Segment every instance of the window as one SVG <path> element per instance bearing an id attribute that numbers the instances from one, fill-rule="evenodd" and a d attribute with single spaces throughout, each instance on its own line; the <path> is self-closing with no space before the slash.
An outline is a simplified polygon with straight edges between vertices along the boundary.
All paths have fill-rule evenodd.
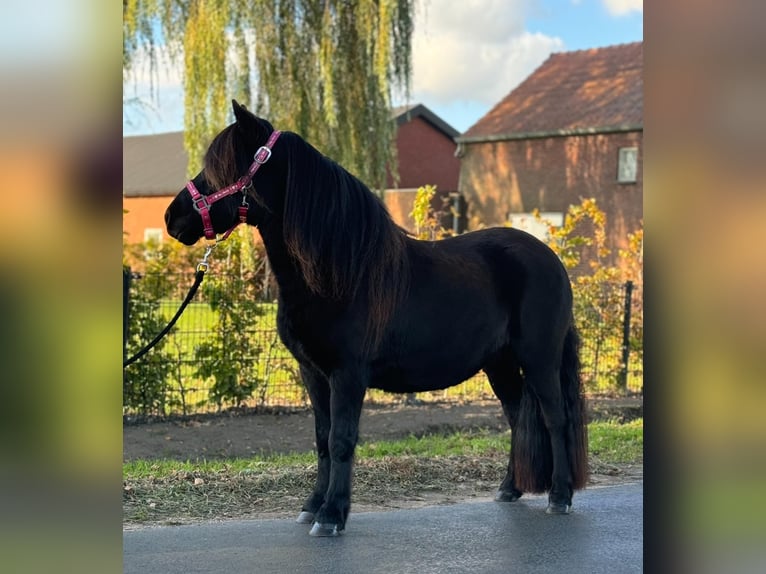
<path id="1" fill-rule="evenodd" d="M 549 240 L 549 226 L 562 227 L 564 214 L 560 212 L 540 212 L 538 219 L 531 213 L 509 213 L 508 220 L 512 227 L 525 231 L 545 242 Z"/>
<path id="2" fill-rule="evenodd" d="M 627 147 L 619 149 L 618 164 L 618 183 L 632 183 L 636 182 L 637 176 L 637 165 L 638 147 Z"/>
<path id="3" fill-rule="evenodd" d="M 162 244 L 163 237 L 163 233 L 161 228 L 146 228 L 144 231 L 144 242 L 150 242 L 158 245 Z"/>

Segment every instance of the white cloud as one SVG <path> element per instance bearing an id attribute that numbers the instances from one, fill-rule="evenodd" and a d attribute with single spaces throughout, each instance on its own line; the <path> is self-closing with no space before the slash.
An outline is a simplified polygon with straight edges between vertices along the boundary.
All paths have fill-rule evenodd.
<path id="1" fill-rule="evenodd" d="M 609 13 L 614 16 L 620 16 L 629 14 L 631 12 L 638 12 L 643 13 L 643 0 L 602 0 Z"/>
<path id="2" fill-rule="evenodd" d="M 416 3 L 415 27 L 413 37 L 413 69 L 411 102 L 421 102 L 430 107 L 453 110 L 455 118 L 444 116 L 456 124 L 471 123 L 490 106 L 498 102 L 522 81 L 553 52 L 566 49 L 561 38 L 525 31 L 526 18 L 540 8 L 537 0 L 422 0 Z M 138 97 L 147 104 L 148 109 L 134 107 L 125 113 L 134 126 L 128 126 L 131 131 L 165 131 L 181 128 L 183 114 L 182 57 L 173 62 L 165 55 L 161 55 L 156 69 L 151 71 L 146 54 L 138 53 L 135 59 L 135 66 L 124 85 L 124 98 Z M 154 94 L 149 88 L 153 76 Z M 463 122 L 462 115 L 471 117 Z M 472 110 L 458 113 L 454 110 Z"/>
<path id="3" fill-rule="evenodd" d="M 413 39 L 413 101 L 446 103 L 453 100 L 476 101 L 491 105 L 497 102 L 541 64 L 552 51 L 560 51 L 564 49 L 563 40 L 538 33 L 531 33 L 524 30 L 526 16 L 536 6 L 532 0 L 466 0 L 459 2 L 448 0 L 429 0 L 424 9 L 418 4 Z"/>

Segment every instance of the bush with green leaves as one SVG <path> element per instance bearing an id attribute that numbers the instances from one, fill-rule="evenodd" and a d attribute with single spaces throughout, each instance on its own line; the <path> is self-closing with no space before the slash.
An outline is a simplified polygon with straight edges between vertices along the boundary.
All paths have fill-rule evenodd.
<path id="1" fill-rule="evenodd" d="M 256 341 L 255 332 L 258 317 L 262 314 L 262 306 L 258 298 L 261 282 L 258 278 L 258 272 L 265 261 L 261 251 L 254 248 L 252 232 L 242 227 L 217 248 L 215 262 L 216 270 L 202 286 L 203 295 L 216 315 L 216 321 L 210 338 L 195 348 L 194 354 L 197 365 L 196 374 L 203 379 L 212 378 L 213 383 L 210 389 L 210 401 L 221 408 L 225 405 L 240 406 L 265 382 L 258 377 L 258 357 L 261 351 Z"/>
<path id="2" fill-rule="evenodd" d="M 123 370 L 123 408 L 144 415 L 165 415 L 168 390 L 168 377 L 172 368 L 169 355 L 163 350 L 167 340 L 163 338 L 151 351 Z M 128 337 L 126 343 L 126 353 L 128 357 L 139 351 L 165 327 L 166 321 L 160 311 L 160 303 L 163 293 L 163 288 L 156 279 L 160 276 L 147 276 L 135 275 L 131 281 L 128 322 Z M 126 268 L 124 272 L 131 272 Z"/>
<path id="3" fill-rule="evenodd" d="M 611 266 L 606 263 L 611 252 L 607 246 L 606 215 L 598 206 L 595 199 L 589 198 L 569 208 L 560 227 L 552 226 L 535 212 L 536 219 L 548 224 L 549 236 L 548 244 L 559 256 L 572 276 L 575 319 L 583 341 L 582 358 L 584 383 L 590 392 L 626 392 L 624 375 L 628 365 L 622 364 L 622 337 L 625 314 L 625 282 L 630 281 L 639 287 L 642 283 L 643 251 L 643 228 L 628 235 L 628 249 L 620 250 L 617 263 Z M 628 363 L 641 362 L 643 357 L 643 307 L 640 289 L 632 291 L 629 350 L 632 354 Z M 584 247 L 590 256 L 585 266 L 581 262 Z"/>

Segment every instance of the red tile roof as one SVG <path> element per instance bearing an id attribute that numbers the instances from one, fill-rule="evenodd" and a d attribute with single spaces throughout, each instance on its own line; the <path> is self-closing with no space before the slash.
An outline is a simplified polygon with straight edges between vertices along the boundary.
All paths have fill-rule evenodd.
<path id="1" fill-rule="evenodd" d="M 486 139 L 501 139 L 570 131 L 595 132 L 629 128 L 642 129 L 643 123 L 643 42 L 553 54 L 525 80 L 460 137 L 457 141 L 480 141 Z"/>
<path id="2" fill-rule="evenodd" d="M 183 145 L 183 131 L 153 135 L 123 137 L 123 195 L 130 197 L 153 196 L 175 196 L 187 182 L 187 172 L 188 156 Z"/>

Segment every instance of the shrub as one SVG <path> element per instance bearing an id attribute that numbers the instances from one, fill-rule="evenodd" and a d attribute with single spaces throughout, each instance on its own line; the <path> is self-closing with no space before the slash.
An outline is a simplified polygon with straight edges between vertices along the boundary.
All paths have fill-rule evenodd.
<path id="1" fill-rule="evenodd" d="M 150 352 L 123 370 L 123 407 L 144 415 L 165 414 L 168 385 L 167 381 L 171 370 L 170 356 L 162 350 L 168 340 L 162 339 Z M 166 322 L 160 311 L 160 301 L 163 290 L 150 278 L 135 276 L 132 281 L 129 305 L 128 336 L 126 347 L 127 357 L 137 352 L 163 329 Z M 126 268 L 124 272 L 131 272 Z"/>
<path id="2" fill-rule="evenodd" d="M 625 310 L 624 290 L 615 288 L 629 280 L 641 286 L 643 259 L 643 228 L 628 235 L 629 249 L 620 250 L 616 266 L 604 264 L 611 252 L 606 245 L 606 216 L 594 199 L 585 199 L 578 205 L 569 207 L 561 227 L 552 226 L 535 212 L 536 219 L 549 225 L 549 245 L 559 256 L 572 275 L 575 318 L 583 339 L 584 364 L 591 364 L 598 367 L 584 373 L 586 388 L 593 392 L 620 390 L 621 379 L 627 366 L 622 364 L 622 335 Z M 643 359 L 643 308 L 640 290 L 634 290 L 632 300 L 629 347 L 635 362 Z M 582 247 L 588 247 L 591 256 L 584 269 L 581 263 Z M 589 235 L 582 235 L 582 229 L 590 229 Z"/>
<path id="3" fill-rule="evenodd" d="M 220 246 L 216 254 L 217 271 L 202 287 L 203 293 L 217 316 L 212 335 L 209 339 L 195 348 L 194 355 L 198 365 L 196 374 L 204 379 L 213 378 L 209 400 L 220 408 L 227 403 L 238 406 L 251 396 L 263 382 L 258 376 L 258 363 L 257 358 L 261 351 L 254 336 L 257 318 L 262 314 L 261 305 L 258 301 L 259 289 L 258 272 L 265 263 L 265 259 L 253 245 L 252 232 L 243 226 Z"/>

